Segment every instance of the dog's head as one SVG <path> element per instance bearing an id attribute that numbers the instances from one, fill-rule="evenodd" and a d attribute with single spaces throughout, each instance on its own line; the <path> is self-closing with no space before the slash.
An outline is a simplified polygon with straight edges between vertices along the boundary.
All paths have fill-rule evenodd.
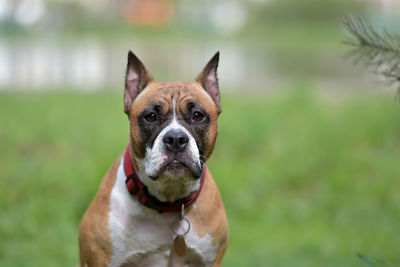
<path id="1" fill-rule="evenodd" d="M 221 111 L 217 74 L 217 69 L 219 58 L 219 53 L 215 54 L 197 77 L 195 82 L 154 82 L 152 76 L 138 58 L 130 51 L 128 55 L 128 62 L 125 81 L 124 110 L 130 121 L 130 128 L 132 152 L 136 160 L 136 167 L 154 181 L 161 179 L 174 179 L 174 177 L 190 177 L 195 180 L 201 177 L 205 162 L 210 156 L 214 148 L 217 134 L 217 118 Z"/>

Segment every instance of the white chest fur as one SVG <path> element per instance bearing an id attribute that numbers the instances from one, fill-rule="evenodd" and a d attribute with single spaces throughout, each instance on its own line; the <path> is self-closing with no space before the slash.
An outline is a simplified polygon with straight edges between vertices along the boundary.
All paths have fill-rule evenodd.
<path id="1" fill-rule="evenodd" d="M 110 237 L 112 244 L 112 255 L 110 266 L 148 266 L 210 266 L 216 257 L 218 246 L 212 246 L 212 238 L 209 234 L 199 237 L 193 228 L 187 233 L 186 238 L 189 247 L 189 251 L 185 257 L 179 257 L 174 253 L 172 244 L 175 236 L 170 229 L 172 224 L 178 215 L 175 213 L 169 213 L 159 214 L 155 211 L 142 206 L 135 198 L 131 196 L 126 188 L 125 183 L 126 176 L 124 172 L 123 163 L 124 159 L 122 158 L 117 174 L 116 181 L 111 193 L 109 217 Z"/>

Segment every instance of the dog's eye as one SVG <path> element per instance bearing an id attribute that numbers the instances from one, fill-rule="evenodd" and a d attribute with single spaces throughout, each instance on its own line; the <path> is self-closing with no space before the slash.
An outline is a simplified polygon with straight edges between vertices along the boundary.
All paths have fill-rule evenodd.
<path id="1" fill-rule="evenodd" d="M 146 121 L 151 122 L 155 122 L 157 119 L 157 117 L 155 113 L 153 112 L 148 114 L 144 117 Z"/>
<path id="2" fill-rule="evenodd" d="M 196 111 L 195 111 L 192 116 L 192 118 L 194 121 L 198 121 L 198 122 L 203 120 L 205 116 L 203 113 Z"/>

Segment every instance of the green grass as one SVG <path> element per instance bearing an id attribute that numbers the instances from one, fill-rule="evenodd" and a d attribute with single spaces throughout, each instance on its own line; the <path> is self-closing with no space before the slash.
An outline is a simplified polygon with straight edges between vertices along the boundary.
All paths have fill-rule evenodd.
<path id="1" fill-rule="evenodd" d="M 220 116 L 219 137 L 215 152 L 208 164 L 222 193 L 230 223 L 230 244 L 224 259 L 224 266 L 366 266 L 355 251 L 374 261 L 383 260 L 396 265 L 400 264 L 400 163 L 400 107 L 391 96 L 360 96 L 339 101 L 323 101 L 307 90 L 298 90 L 278 96 L 261 96 L 225 95 L 223 101 L 224 112 Z M 114 160 L 123 150 L 128 140 L 128 121 L 122 111 L 122 93 L 102 93 L 94 94 L 64 93 L 29 94 L 0 94 L 0 266 L 74 266 L 78 261 L 78 226 L 82 215 L 92 199 L 104 174 Z"/>

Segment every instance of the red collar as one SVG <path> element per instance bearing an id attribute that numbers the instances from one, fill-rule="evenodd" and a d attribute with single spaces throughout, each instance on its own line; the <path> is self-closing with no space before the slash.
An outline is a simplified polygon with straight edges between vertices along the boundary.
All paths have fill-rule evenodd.
<path id="1" fill-rule="evenodd" d="M 183 204 L 185 209 L 190 206 L 194 202 L 198 196 L 203 186 L 205 178 L 206 169 L 206 165 L 204 165 L 204 169 L 202 177 L 201 176 L 200 186 L 198 190 L 192 193 L 187 197 L 177 200 L 173 203 L 169 202 L 162 202 L 153 196 L 148 192 L 148 188 L 142 183 L 134 171 L 132 162 L 130 154 L 130 146 L 129 143 L 125 151 L 124 162 L 124 168 L 126 177 L 126 186 L 129 192 L 133 195 L 137 197 L 140 203 L 149 208 L 152 208 L 160 213 L 167 212 L 177 212 L 181 210 Z"/>

